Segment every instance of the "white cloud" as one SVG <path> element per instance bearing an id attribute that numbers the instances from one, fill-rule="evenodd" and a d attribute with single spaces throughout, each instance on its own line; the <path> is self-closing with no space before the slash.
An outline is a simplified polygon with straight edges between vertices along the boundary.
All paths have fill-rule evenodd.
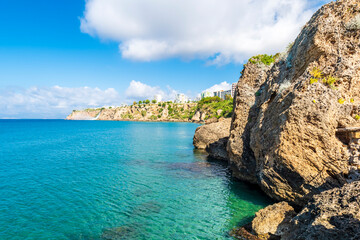
<path id="1" fill-rule="evenodd" d="M 242 62 L 253 55 L 261 53 L 274 53 L 283 50 L 289 42 L 293 41 L 302 27 L 314 12 L 313 5 L 314 0 L 186 0 L 155 0 L 151 1 L 143 0 L 88 0 L 81 23 L 81 30 L 90 35 L 119 42 L 119 48 L 124 58 L 143 61 L 148 61 L 173 57 L 211 59 L 211 63 L 220 64 L 231 62 Z"/>
<path id="2" fill-rule="evenodd" d="M 167 86 L 167 88 L 164 92 L 161 88 L 156 86 L 157 87 L 150 86 L 139 81 L 132 80 L 130 83 L 129 87 L 126 89 L 125 94 L 127 99 L 129 103 L 133 101 L 136 101 L 148 99 L 151 100 L 155 98 L 160 98 L 165 101 L 169 100 L 173 100 L 177 91 L 173 90 L 171 87 Z"/>
<path id="3" fill-rule="evenodd" d="M 231 88 L 231 84 L 226 82 L 226 81 L 223 82 L 219 84 L 216 84 L 209 88 L 203 91 L 204 92 L 213 92 L 223 90 L 230 90 Z"/>
<path id="4" fill-rule="evenodd" d="M 20 89 L 4 90 L 0 91 L 0 118 L 65 118 L 74 109 L 81 109 L 89 107 L 99 107 L 107 105 L 121 105 L 119 93 L 115 89 L 111 88 L 104 90 L 97 88 L 84 87 L 74 88 L 69 88 L 57 86 L 48 88 L 43 88 L 33 87 L 24 90 Z"/>

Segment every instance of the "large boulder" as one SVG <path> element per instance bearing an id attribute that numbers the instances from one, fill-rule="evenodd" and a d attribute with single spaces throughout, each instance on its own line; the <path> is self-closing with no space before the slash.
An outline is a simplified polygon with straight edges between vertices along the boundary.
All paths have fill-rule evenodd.
<path id="1" fill-rule="evenodd" d="M 289 240 L 309 240 L 313 239 L 322 240 L 334 239 L 351 240 L 360 239 L 360 182 L 357 181 L 350 184 L 347 184 L 340 188 L 337 188 L 323 192 L 319 195 L 315 195 L 311 201 L 306 206 L 296 217 L 291 220 L 291 227 L 285 235 L 283 235 L 282 239 Z"/>
<path id="2" fill-rule="evenodd" d="M 292 207 L 288 203 L 283 201 L 269 206 L 265 208 L 260 210 L 256 213 L 255 217 L 252 222 L 252 230 L 255 234 L 259 236 L 265 235 L 271 235 L 280 236 L 287 232 L 290 227 L 290 222 L 292 218 L 297 214 Z"/>
<path id="3" fill-rule="evenodd" d="M 195 134 L 193 139 L 193 143 L 196 148 L 206 150 L 210 156 L 218 159 L 227 160 L 227 154 L 226 147 L 228 138 L 230 133 L 230 129 L 231 119 L 227 118 L 228 119 L 223 119 L 217 122 L 204 125 L 201 126 L 196 129 Z"/>
<path id="4" fill-rule="evenodd" d="M 246 240 L 250 239 L 259 240 L 263 240 L 280 239 L 284 234 L 288 234 L 290 228 L 292 228 L 291 221 L 296 214 L 294 208 L 290 206 L 287 202 L 279 202 L 260 210 L 256 213 L 255 217 L 252 222 L 243 226 L 239 228 L 233 229 L 230 233 L 230 235 L 238 239 Z"/>
<path id="5" fill-rule="evenodd" d="M 244 74 L 239 81 L 235 103 L 235 113 L 228 145 L 230 160 L 233 166 L 237 166 L 236 176 L 242 179 L 257 183 L 270 196 L 278 200 L 285 200 L 303 206 L 313 195 L 332 188 L 341 186 L 346 182 L 349 166 L 348 146 L 335 135 L 338 127 L 358 126 L 359 122 L 355 120 L 359 116 L 360 88 L 360 30 L 348 27 L 350 23 L 359 18 L 360 5 L 357 0 L 340 0 L 326 5 L 316 12 L 309 22 L 305 25 L 287 55 L 279 59 L 266 74 L 266 78 L 264 82 L 255 93 L 255 98 L 246 102 L 247 96 L 256 90 L 257 82 L 261 83 L 264 78 L 261 72 L 250 78 L 249 74 Z M 244 90 L 240 89 L 246 82 L 250 89 L 248 93 Z"/>

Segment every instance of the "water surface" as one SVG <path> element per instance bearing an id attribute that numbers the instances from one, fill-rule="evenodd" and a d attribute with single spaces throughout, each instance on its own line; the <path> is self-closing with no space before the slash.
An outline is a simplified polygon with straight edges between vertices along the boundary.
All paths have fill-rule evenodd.
<path id="1" fill-rule="evenodd" d="M 249 220 L 257 210 L 270 203 L 268 199 L 250 186 L 232 180 L 226 166 L 217 161 L 208 161 L 202 152 L 193 151 L 192 138 L 197 125 L 188 123 L 163 123 L 47 120 L 0 120 L 0 239 L 165 239 L 230 239 L 227 233 L 233 227 Z"/>

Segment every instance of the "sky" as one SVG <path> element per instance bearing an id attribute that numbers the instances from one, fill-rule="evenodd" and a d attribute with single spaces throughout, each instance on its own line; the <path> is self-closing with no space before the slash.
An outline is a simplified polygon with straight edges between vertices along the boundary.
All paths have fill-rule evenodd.
<path id="1" fill-rule="evenodd" d="M 264 53 L 271 54 L 283 51 L 287 45 L 295 39 L 302 27 L 319 7 L 330 1 L 302 0 L 159 0 L 59 0 L 55 1 L 43 0 L 0 0 L 0 118 L 64 118 L 74 109 L 128 104 L 138 100 L 151 99 L 157 94 L 170 101 L 176 93 L 183 93 L 193 98 L 206 89 L 228 88 L 233 82 L 237 82 L 244 64 L 250 56 Z"/>

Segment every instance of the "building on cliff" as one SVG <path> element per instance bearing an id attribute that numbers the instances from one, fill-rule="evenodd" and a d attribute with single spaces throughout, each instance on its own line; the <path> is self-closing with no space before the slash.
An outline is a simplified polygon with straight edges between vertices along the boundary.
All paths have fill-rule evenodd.
<path id="1" fill-rule="evenodd" d="M 176 94 L 176 96 L 174 102 L 177 103 L 186 103 L 191 100 L 184 94 L 180 93 L 181 94 Z"/>
<path id="2" fill-rule="evenodd" d="M 227 95 L 231 96 L 232 98 L 236 95 L 235 94 L 237 83 L 232 83 L 231 88 L 231 89 L 224 90 L 226 89 L 220 89 L 216 91 L 211 92 L 209 91 L 203 91 L 201 94 L 201 99 L 208 97 L 212 97 L 217 96 L 220 98 L 225 100 Z"/>

